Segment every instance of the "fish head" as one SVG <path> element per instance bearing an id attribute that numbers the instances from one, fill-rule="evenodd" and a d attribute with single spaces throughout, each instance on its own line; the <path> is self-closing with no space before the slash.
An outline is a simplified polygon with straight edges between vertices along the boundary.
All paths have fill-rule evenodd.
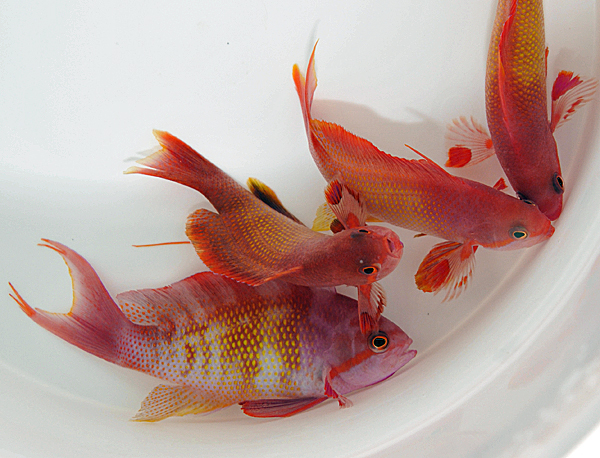
<path id="1" fill-rule="evenodd" d="M 379 330 L 367 337 L 363 336 L 358 325 L 358 316 L 351 320 L 349 329 L 336 334 L 334 344 L 328 355 L 330 367 L 329 375 L 332 388 L 339 394 L 343 394 L 378 383 L 390 377 L 413 358 L 416 354 L 416 350 L 408 350 L 413 341 L 402 329 L 388 319 L 381 317 L 379 324 Z"/>
<path id="2" fill-rule="evenodd" d="M 542 185 L 530 190 L 526 193 L 521 191 L 517 192 L 517 196 L 522 200 L 526 202 L 535 202 L 541 212 L 547 216 L 551 221 L 556 220 L 560 215 L 562 211 L 564 187 L 564 181 L 561 175 L 560 167 L 556 170 L 545 171 L 539 181 Z"/>
<path id="3" fill-rule="evenodd" d="M 364 226 L 344 230 L 333 235 L 335 239 L 336 254 L 336 263 L 344 284 L 355 285 L 368 284 L 382 279 L 394 270 L 398 264 L 403 254 L 403 244 L 397 234 L 390 229 L 379 226 Z"/>
<path id="4" fill-rule="evenodd" d="M 508 207 L 501 224 L 493 229 L 492 233 L 493 240 L 489 243 L 483 243 L 482 245 L 488 248 L 504 250 L 510 250 L 530 247 L 546 240 L 552 236 L 555 230 L 549 218 L 541 212 L 537 206 L 531 201 L 520 201 L 517 199 L 511 199 L 513 202 Z"/>

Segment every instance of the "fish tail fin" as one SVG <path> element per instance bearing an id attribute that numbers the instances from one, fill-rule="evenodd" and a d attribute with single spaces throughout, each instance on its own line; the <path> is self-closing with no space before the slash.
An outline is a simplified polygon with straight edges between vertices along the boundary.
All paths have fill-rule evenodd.
<path id="1" fill-rule="evenodd" d="M 598 86 L 598 80 L 594 78 L 583 78 L 568 71 L 560 71 L 553 85 L 552 94 L 552 109 L 550 125 L 552 132 L 569 120 L 575 111 L 593 99 L 595 93 Z"/>
<path id="2" fill-rule="evenodd" d="M 160 144 L 162 148 L 145 158 L 137 161 L 141 166 L 134 166 L 127 169 L 124 173 L 128 174 L 135 173 L 153 176 L 176 182 L 196 190 L 203 194 L 218 210 L 227 200 L 227 195 L 224 195 L 224 191 L 233 187 L 243 191 L 242 187 L 220 169 L 175 136 L 163 131 L 154 130 L 153 133 Z"/>
<path id="3" fill-rule="evenodd" d="M 491 137 L 482 125 L 475 121 L 472 116 L 469 120 L 465 117 L 461 117 L 453 120 L 451 124 L 448 124 L 446 138 L 447 142 L 450 146 L 448 152 L 448 159 L 445 165 L 447 167 L 462 167 L 474 165 L 494 155 L 495 151 Z"/>
<path id="4" fill-rule="evenodd" d="M 314 62 L 316 48 L 318 41 L 314 45 L 307 68 L 306 78 L 301 72 L 297 64 L 293 65 L 293 78 L 300 101 L 305 125 L 305 127 L 308 134 L 310 130 L 311 110 L 314 93 L 317 85 L 317 81 Z"/>
<path id="5" fill-rule="evenodd" d="M 118 363 L 118 340 L 122 330 L 128 327 L 134 326 L 124 315 L 110 296 L 96 273 L 88 262 L 76 252 L 57 242 L 44 239 L 40 246 L 51 248 L 62 256 L 69 269 L 73 285 L 73 304 L 71 310 L 67 313 L 54 313 L 31 307 L 22 297 L 10 283 L 13 292 L 12 297 L 32 320 L 55 335 L 87 352 L 113 363 Z"/>
<path id="6" fill-rule="evenodd" d="M 425 292 L 432 292 L 436 294 L 442 290 L 447 290 L 444 301 L 453 299 L 459 295 L 466 287 L 469 279 L 472 275 L 475 260 L 474 254 L 479 246 L 471 242 L 462 243 L 447 241 L 438 244 L 434 246 L 421 263 L 415 276 L 415 280 L 418 288 Z"/>

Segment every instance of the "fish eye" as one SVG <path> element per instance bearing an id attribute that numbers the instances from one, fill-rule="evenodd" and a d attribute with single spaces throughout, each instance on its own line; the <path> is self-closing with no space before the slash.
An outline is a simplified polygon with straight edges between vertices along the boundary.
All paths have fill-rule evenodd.
<path id="1" fill-rule="evenodd" d="M 553 176 L 552 181 L 553 186 L 556 193 L 561 195 L 564 191 L 564 182 L 561 176 L 556 172 Z"/>
<path id="2" fill-rule="evenodd" d="M 510 235 L 513 239 L 518 240 L 523 240 L 527 238 L 528 237 L 528 233 L 525 229 L 520 227 L 515 227 L 517 228 L 512 228 L 510 231 Z"/>
<path id="3" fill-rule="evenodd" d="M 372 351 L 376 353 L 380 353 L 385 352 L 389 344 L 389 339 L 386 333 L 382 331 L 374 333 L 369 337 L 368 343 L 369 347 Z"/>
<path id="4" fill-rule="evenodd" d="M 527 198 L 526 197 L 526 196 L 519 192 L 516 192 L 517 196 L 520 200 L 529 205 L 535 206 L 535 203 L 531 200 Z"/>
<path id="5" fill-rule="evenodd" d="M 360 268 L 360 272 L 366 275 L 371 275 L 378 272 L 378 268 L 375 266 L 367 266 Z"/>
<path id="6" fill-rule="evenodd" d="M 370 231 L 366 229 L 359 229 L 358 232 L 364 233 L 368 233 L 366 234 L 370 233 Z"/>

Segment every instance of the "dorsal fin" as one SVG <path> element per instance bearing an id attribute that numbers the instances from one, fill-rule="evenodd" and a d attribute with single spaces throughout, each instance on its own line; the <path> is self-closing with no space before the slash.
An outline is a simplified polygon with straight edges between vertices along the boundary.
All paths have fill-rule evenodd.
<path id="1" fill-rule="evenodd" d="M 303 224 L 300 220 L 296 218 L 293 214 L 286 209 L 276 194 L 271 188 L 261 181 L 255 178 L 250 177 L 247 181 L 247 185 L 252 194 L 267 205 L 278 212 L 298 223 Z"/>

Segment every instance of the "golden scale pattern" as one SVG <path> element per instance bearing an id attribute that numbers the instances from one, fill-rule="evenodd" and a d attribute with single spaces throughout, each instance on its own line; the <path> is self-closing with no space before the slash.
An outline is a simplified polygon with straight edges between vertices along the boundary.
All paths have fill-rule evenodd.
<path id="1" fill-rule="evenodd" d="M 204 394 L 208 398 L 233 403 L 249 399 L 262 399 L 300 396 L 305 369 L 312 366 L 311 356 L 302 353 L 304 344 L 310 349 L 311 342 L 301 341 L 301 334 L 307 337 L 307 314 L 308 300 L 284 300 L 279 303 L 253 298 L 228 306 L 215 306 L 201 325 L 188 317 L 178 323 L 164 319 L 159 329 L 150 326 L 142 330 L 141 338 L 137 330 L 130 334 L 123 336 L 121 357 L 126 366 L 145 372 L 167 381 L 182 383 Z M 144 322 L 145 309 L 135 311 L 135 305 L 125 304 L 133 321 Z M 155 311 L 155 317 L 174 309 L 186 310 L 181 304 L 166 304 Z"/>

